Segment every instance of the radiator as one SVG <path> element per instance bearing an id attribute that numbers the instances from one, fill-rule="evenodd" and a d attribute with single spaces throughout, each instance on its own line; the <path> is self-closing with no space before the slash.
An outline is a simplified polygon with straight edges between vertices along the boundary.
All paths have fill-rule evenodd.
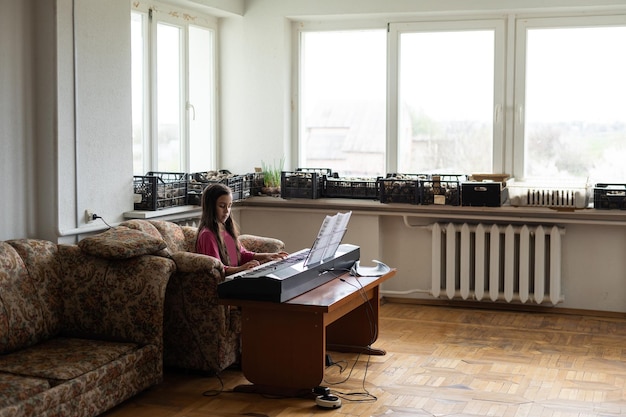
<path id="1" fill-rule="evenodd" d="M 432 227 L 432 296 L 452 299 L 517 302 L 538 304 L 547 303 L 554 305 L 563 301 L 561 290 L 561 239 L 564 229 L 557 226 L 535 225 L 514 225 L 451 223 L 434 223 Z"/>
<path id="2" fill-rule="evenodd" d="M 199 222 L 199 218 L 188 218 L 186 219 L 182 219 L 174 220 L 173 222 L 181 226 L 187 226 L 198 227 Z"/>

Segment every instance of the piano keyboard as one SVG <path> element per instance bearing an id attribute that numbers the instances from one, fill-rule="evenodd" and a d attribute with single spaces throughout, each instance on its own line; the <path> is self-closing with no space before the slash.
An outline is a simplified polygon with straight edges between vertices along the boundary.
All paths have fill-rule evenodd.
<path id="1" fill-rule="evenodd" d="M 286 258 L 270 261 L 259 265 L 251 269 L 245 270 L 225 277 L 226 281 L 253 275 L 258 276 L 281 269 L 286 268 L 304 261 L 308 255 L 310 249 L 306 248 L 290 254 Z"/>
<path id="2" fill-rule="evenodd" d="M 218 284 L 218 294 L 220 298 L 225 299 L 231 298 L 261 301 L 282 302 L 293 298 L 305 292 L 324 284 L 349 270 L 360 257 L 360 247 L 342 243 L 335 255 L 321 263 L 304 267 L 307 256 L 311 249 L 305 249 L 293 253 L 283 260 L 271 261 L 252 269 L 228 276 L 225 281 Z"/>

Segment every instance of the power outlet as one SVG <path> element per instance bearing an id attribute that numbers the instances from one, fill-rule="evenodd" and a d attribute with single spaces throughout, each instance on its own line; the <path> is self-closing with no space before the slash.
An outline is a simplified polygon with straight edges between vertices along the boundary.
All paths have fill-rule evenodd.
<path id="1" fill-rule="evenodd" d="M 91 223 L 94 219 L 93 217 L 95 212 L 91 209 L 86 209 L 85 212 L 85 222 L 87 223 Z"/>

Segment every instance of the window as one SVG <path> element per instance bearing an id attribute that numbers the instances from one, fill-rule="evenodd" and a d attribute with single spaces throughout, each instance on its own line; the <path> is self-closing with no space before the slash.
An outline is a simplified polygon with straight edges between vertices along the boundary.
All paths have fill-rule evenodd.
<path id="1" fill-rule="evenodd" d="M 508 173 L 519 179 L 559 178 L 622 183 L 626 178 L 626 79 L 626 55 L 621 52 L 626 41 L 626 15 L 517 18 L 512 15 L 481 20 L 457 19 L 386 24 L 382 35 L 387 39 L 384 46 L 363 34 L 382 34 L 375 30 L 319 31 L 320 24 L 300 22 L 296 30 L 300 33 L 298 146 L 300 166 L 331 168 L 340 173 L 383 174 L 387 172 L 420 173 Z M 381 66 L 379 60 L 384 60 L 386 69 L 385 100 L 380 99 L 375 75 Z M 382 120 L 384 111 L 385 139 L 371 142 L 374 120 Z M 367 98 L 375 97 L 385 106 L 368 115 L 358 109 L 365 104 Z M 352 125 L 345 122 L 350 114 L 361 123 Z M 333 105 L 319 106 L 320 101 L 333 97 Z M 363 154 L 370 151 L 377 157 L 374 161 L 367 160 Z M 360 162 L 356 169 L 347 155 Z M 339 113 L 337 101 L 339 95 L 343 104 Z"/>
<path id="2" fill-rule="evenodd" d="M 216 165 L 215 144 L 215 122 L 216 118 L 215 97 L 215 22 L 210 18 L 189 13 L 172 12 L 162 6 L 144 10 L 139 3 L 131 13 L 132 60 L 133 140 L 134 175 L 144 175 L 147 171 L 186 172 L 205 171 Z"/>
<path id="3" fill-rule="evenodd" d="M 449 173 L 490 172 L 494 165 L 494 141 L 502 137 L 494 135 L 495 116 L 494 107 L 502 104 L 504 88 L 500 77 L 496 77 L 496 56 L 502 57 L 502 43 L 496 43 L 496 34 L 499 38 L 503 32 L 502 22 L 488 22 L 398 24 L 390 25 L 390 35 L 394 41 L 391 58 L 394 66 L 393 100 L 397 103 L 396 117 L 390 122 L 395 124 L 395 135 L 397 146 L 397 171 L 404 173 Z"/>
<path id="4" fill-rule="evenodd" d="M 306 32 L 301 33 L 302 45 L 300 83 L 301 102 L 300 123 L 300 150 L 299 167 L 329 168 L 346 176 L 378 175 L 385 168 L 386 88 L 386 41 L 385 30 L 371 30 Z"/>
<path id="5" fill-rule="evenodd" d="M 518 33 L 526 42 L 524 52 L 519 58 L 525 65 L 519 69 L 517 120 L 520 124 L 518 134 L 523 143 L 518 154 L 524 175 L 528 177 L 590 178 L 592 182 L 624 182 L 626 178 L 626 87 L 626 55 L 622 52 L 626 41 L 626 22 L 623 17 L 616 19 L 539 19 L 519 22 Z"/>

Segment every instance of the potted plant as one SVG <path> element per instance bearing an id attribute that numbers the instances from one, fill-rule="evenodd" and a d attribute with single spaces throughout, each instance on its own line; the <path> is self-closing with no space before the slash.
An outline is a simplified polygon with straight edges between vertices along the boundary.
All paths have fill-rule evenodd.
<path id="1" fill-rule="evenodd" d="M 276 165 L 275 161 L 273 164 L 267 164 L 263 161 L 261 161 L 262 172 L 263 176 L 263 185 L 261 192 L 264 194 L 275 196 L 280 196 L 281 177 L 284 166 L 284 157 L 282 157 Z"/>

